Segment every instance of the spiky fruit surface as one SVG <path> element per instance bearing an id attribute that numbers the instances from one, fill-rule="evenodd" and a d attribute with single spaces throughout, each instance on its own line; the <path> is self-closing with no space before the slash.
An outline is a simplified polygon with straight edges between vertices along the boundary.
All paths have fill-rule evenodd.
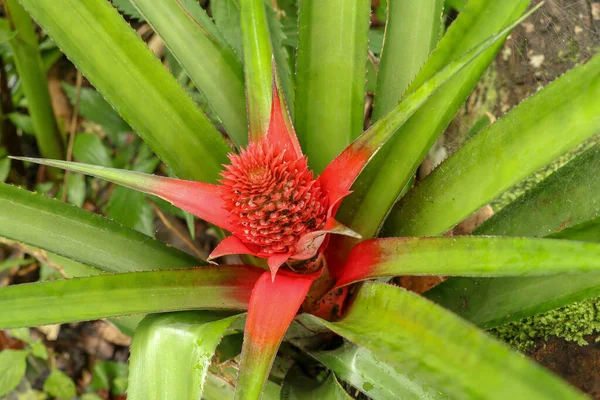
<path id="1" fill-rule="evenodd" d="M 230 220 L 236 228 L 234 235 L 247 244 L 257 246 L 261 257 L 281 253 L 293 253 L 297 242 L 302 235 L 321 228 L 325 223 L 328 202 L 325 194 L 309 169 L 305 158 L 296 159 L 288 152 L 275 149 L 265 141 L 252 143 L 238 155 L 230 155 L 231 164 L 226 166 L 222 173 L 223 199 L 230 214 Z"/>

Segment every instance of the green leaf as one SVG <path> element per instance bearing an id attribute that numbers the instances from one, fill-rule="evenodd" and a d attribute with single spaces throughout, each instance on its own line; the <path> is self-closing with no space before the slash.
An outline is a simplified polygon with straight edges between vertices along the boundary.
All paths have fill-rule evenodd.
<path id="1" fill-rule="evenodd" d="M 29 115 L 16 112 L 12 112 L 7 115 L 9 119 L 17 128 L 22 130 L 25 134 L 35 135 L 35 133 L 31 117 Z"/>
<path id="2" fill-rule="evenodd" d="M 205 380 L 204 388 L 203 399 L 210 400 L 214 400 L 233 399 L 235 391 L 235 389 L 230 381 L 229 381 L 223 377 L 209 371 Z"/>
<path id="3" fill-rule="evenodd" d="M 82 207 L 85 200 L 86 194 L 86 190 L 85 177 L 81 174 L 70 174 L 68 179 L 67 194 L 67 202 L 80 208 Z"/>
<path id="4" fill-rule="evenodd" d="M 36 357 L 44 360 L 48 360 L 48 353 L 47 349 L 45 345 L 42 341 L 39 340 L 34 342 L 30 343 L 32 355 Z"/>
<path id="5" fill-rule="evenodd" d="M 600 274 L 596 273 L 570 275 L 567 279 L 564 275 L 541 277 L 499 278 L 490 279 L 480 278 L 452 278 L 428 291 L 423 295 L 446 308 L 461 317 L 482 328 L 487 329 L 555 309 L 571 303 L 593 297 L 600 296 Z"/>
<path id="6" fill-rule="evenodd" d="M 244 90 L 244 77 L 240 60 L 218 30 L 206 13 L 195 0 L 164 0 L 159 2 L 152 0 L 132 0 L 146 20 L 163 39 L 169 49 L 207 100 L 209 105 L 214 111 L 235 143 L 241 146 L 247 143 L 247 127 L 246 106 Z"/>
<path id="7" fill-rule="evenodd" d="M 415 377 L 405 374 L 382 360 L 367 349 L 345 341 L 342 346 L 334 350 L 312 352 L 313 356 L 336 374 L 340 378 L 355 387 L 367 396 L 375 400 L 381 400 L 412 399 L 416 400 L 427 399 L 444 399 L 448 398 L 428 385 L 422 385 Z"/>
<path id="8" fill-rule="evenodd" d="M 115 110 L 104 98 L 100 93 L 92 88 L 80 88 L 79 113 L 85 118 L 102 126 L 106 133 L 112 137 L 119 133 L 132 131 L 132 129 Z M 76 96 L 76 88 L 63 81 L 62 86 L 72 105 L 74 105 Z"/>
<path id="9" fill-rule="evenodd" d="M 70 399 L 76 395 L 76 389 L 75 384 L 71 378 L 59 369 L 53 368 L 50 373 L 47 379 L 45 380 L 43 388 L 45 392 L 56 398 L 61 399 Z"/>
<path id="10" fill-rule="evenodd" d="M 339 0 L 319 1 L 311 0 L 300 2 L 296 78 L 297 82 L 295 124 L 299 140 L 312 168 L 317 173 L 322 172 L 326 165 L 356 138 L 362 133 L 363 127 L 364 99 L 364 87 L 366 70 L 370 8 L 370 0 Z"/>
<path id="11" fill-rule="evenodd" d="M 204 382 L 215 350 L 224 333 L 234 321 L 238 319 L 239 315 L 229 317 L 229 314 L 210 312 L 182 312 L 147 316 L 138 327 L 134 336 L 131 351 L 131 365 L 129 379 L 128 398 L 133 400 L 192 399 L 201 399 Z"/>
<path id="12" fill-rule="evenodd" d="M 463 9 L 466 5 L 468 1 L 469 0 L 445 0 L 445 7 L 448 8 L 452 8 L 458 11 L 462 11 Z"/>
<path id="13" fill-rule="evenodd" d="M 143 17 L 141 15 L 135 7 L 130 0 L 112 0 L 113 6 L 117 8 L 120 12 L 129 17 L 135 19 L 143 21 Z"/>
<path id="14" fill-rule="evenodd" d="M 497 399 L 515 398 L 530 399 L 581 399 L 586 398 L 535 363 L 514 352 L 449 312 L 415 294 L 393 286 L 375 283 L 365 283 L 343 320 L 333 323 L 306 315 L 308 319 L 316 320 L 351 341 L 370 350 L 377 356 L 398 368 L 408 375 L 420 379 L 452 398 L 474 398 Z"/>
<path id="15" fill-rule="evenodd" d="M 600 241 L 600 218 L 596 218 L 576 225 L 571 225 L 599 214 L 594 201 L 600 188 L 596 172 L 600 158 L 600 153 L 597 145 L 572 160 L 507 207 L 474 232 L 478 234 L 515 235 L 540 236 L 571 226 L 547 236 L 552 238 L 594 242 Z M 428 292 L 426 296 L 470 321 L 483 327 L 492 327 L 550 310 L 573 302 L 600 295 L 600 276 L 596 274 L 572 275 L 568 280 L 561 276 L 539 278 L 499 279 L 485 279 L 451 278 Z"/>
<path id="16" fill-rule="evenodd" d="M 240 7 L 239 0 L 222 0 L 211 3 L 211 10 L 215 23 L 215 24 L 225 39 L 234 50 L 241 60 L 243 56 L 242 31 L 240 23 Z"/>
<path id="17" fill-rule="evenodd" d="M 443 0 L 422 0 L 420 1 L 393 1 L 389 3 L 388 17 L 385 32 L 385 43 L 379 64 L 379 69 L 372 116 L 373 123 L 397 105 L 408 87 L 427 59 L 431 51 L 438 42 L 441 32 L 442 20 Z"/>
<path id="18" fill-rule="evenodd" d="M 270 121 L 272 89 L 273 85 L 272 76 L 272 48 L 265 8 L 263 0 L 241 0 L 240 17 L 243 42 L 244 66 L 250 139 L 257 140 L 266 135 Z"/>
<path id="19" fill-rule="evenodd" d="M 33 22 L 25 10 L 17 0 L 6 0 L 4 5 L 10 22 L 16 33 L 15 37 L 9 41 L 16 68 L 19 76 L 24 93 L 27 99 L 28 109 L 40 151 L 44 157 L 63 159 L 64 153 L 63 141 L 54 114 L 51 102 L 46 75 L 43 65 Z"/>
<path id="20" fill-rule="evenodd" d="M 73 147 L 73 156 L 79 161 L 95 165 L 98 165 L 106 167 L 113 167 L 110 151 L 98 136 L 88 133 L 81 133 L 76 135 L 75 135 Z"/>
<path id="21" fill-rule="evenodd" d="M 135 270 L 148 270 L 162 268 L 183 268 L 203 264 L 203 262 L 140 233 L 134 231 L 101 216 L 83 210 L 7 184 L 0 184 L 0 236 L 32 245 L 41 248 L 106 271 L 120 272 Z"/>
<path id="22" fill-rule="evenodd" d="M 22 350 L 12 350 L 8 349 L 0 352 L 0 396 L 4 396 L 16 388 L 26 372 L 26 358 L 30 351 Z"/>
<path id="23" fill-rule="evenodd" d="M 383 221 L 430 148 L 468 96 L 502 44 L 500 40 L 483 53 L 432 97 L 396 132 L 395 136 L 374 158 L 353 186 L 354 193 L 345 200 L 338 214 L 338 218 L 352 229 L 360 233 L 365 238 L 373 237 L 378 231 Z M 502 29 L 518 18 L 529 4 L 529 0 L 490 1 L 484 0 L 470 0 L 467 8 L 452 24 L 410 86 L 407 93 L 414 91 L 443 67 L 467 51 Z"/>
<path id="24" fill-rule="evenodd" d="M 350 400 L 354 398 L 349 396 L 339 383 L 332 372 L 321 383 L 304 375 L 300 367 L 296 366 L 291 368 L 285 378 L 281 392 L 281 400 L 311 400 L 315 399 L 330 400 Z"/>
<path id="25" fill-rule="evenodd" d="M 7 158 L 0 158 L 0 183 L 2 183 L 6 181 L 10 172 L 11 164 L 11 160 Z"/>
<path id="26" fill-rule="evenodd" d="M 600 128 L 600 55 L 596 55 L 587 63 L 571 70 L 522 103 L 505 116 L 479 134 L 447 160 L 396 205 L 386 224 L 386 234 L 396 236 L 413 236 L 436 235 L 444 232 L 521 180 L 596 133 Z"/>
<path id="27" fill-rule="evenodd" d="M 600 168 L 600 146 L 596 145 L 571 161 L 496 214 L 476 230 L 473 234 L 513 236 L 544 236 L 598 216 L 600 215 L 600 207 L 597 203 L 600 190 L 600 177 L 597 172 Z"/>
<path id="28" fill-rule="evenodd" d="M 184 90 L 147 48 L 143 42 L 106 0 L 64 0 L 58 3 L 54 0 L 21 0 L 24 6 L 78 68 L 146 142 L 160 158 L 182 178 L 213 182 L 218 179 L 222 164 L 227 162 L 226 154 L 229 149 L 222 136 L 196 106 Z"/>
<path id="29" fill-rule="evenodd" d="M 0 288 L 0 307 L 4 310 L 0 317 L 0 328 L 32 326 L 78 321 L 133 314 L 172 311 L 186 309 L 226 309 L 241 310 L 246 309 L 252 286 L 263 270 L 240 266 L 220 266 L 189 269 L 144 272 L 104 275 L 47 282 L 16 285 Z"/>
<path id="30" fill-rule="evenodd" d="M 97 361 L 94 365 L 92 382 L 89 388 L 95 391 L 104 389 L 106 390 L 110 390 L 113 395 L 124 395 L 128 385 L 121 385 L 121 383 L 127 383 L 128 373 L 129 368 L 127 363 L 110 361 Z"/>
<path id="31" fill-rule="evenodd" d="M 288 109 L 293 118 L 294 108 L 295 84 L 291 64 L 290 56 L 287 49 L 284 44 L 287 37 L 283 30 L 282 22 L 278 18 L 278 10 L 274 10 L 274 3 L 264 0 L 269 31 L 273 52 L 273 57 L 275 61 L 278 73 L 280 83 Z"/>
<path id="32" fill-rule="evenodd" d="M 154 213 L 151 205 L 148 201 L 145 194 L 122 186 L 117 186 L 114 190 L 111 196 L 108 204 L 106 208 L 106 213 L 108 217 L 126 226 L 142 233 L 150 237 L 154 237 Z"/>
<path id="33" fill-rule="evenodd" d="M 497 237 L 457 236 L 459 237 L 436 237 L 424 238 L 414 237 L 375 239 L 362 242 L 353 249 L 343 269 L 337 285 L 341 286 L 360 280 L 390 276 L 409 275 L 486 276 L 490 277 L 513 276 L 537 276 L 567 273 L 600 271 L 600 244 L 552 239 Z"/>

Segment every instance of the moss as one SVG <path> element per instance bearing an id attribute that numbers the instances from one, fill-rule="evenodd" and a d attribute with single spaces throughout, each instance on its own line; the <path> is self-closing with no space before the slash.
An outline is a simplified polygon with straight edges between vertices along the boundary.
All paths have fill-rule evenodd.
<path id="1" fill-rule="evenodd" d="M 521 351 L 526 351 L 534 347 L 535 341 L 541 339 L 546 340 L 550 337 L 557 337 L 583 345 L 589 344 L 583 337 L 600 331 L 600 297 L 571 304 L 564 307 L 495 328 L 488 332 Z"/>

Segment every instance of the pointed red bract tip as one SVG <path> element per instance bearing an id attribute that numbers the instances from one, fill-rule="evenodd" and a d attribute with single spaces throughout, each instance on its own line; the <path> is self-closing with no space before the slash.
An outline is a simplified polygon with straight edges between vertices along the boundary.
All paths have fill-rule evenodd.
<path id="1" fill-rule="evenodd" d="M 234 235 L 259 257 L 267 258 L 284 254 L 292 254 L 299 239 L 305 233 L 320 229 L 325 223 L 327 208 L 327 198 L 309 170 L 305 158 L 297 158 L 286 152 L 277 152 L 266 140 L 259 143 L 252 143 L 238 155 L 230 155 L 231 163 L 222 174 L 222 196 L 225 208 L 229 214 L 229 221 Z"/>
<path id="2" fill-rule="evenodd" d="M 290 119 L 288 110 L 283 97 L 281 96 L 275 69 L 274 69 L 272 103 L 269 127 L 266 137 L 266 141 L 270 143 L 275 148 L 283 149 L 293 154 L 295 158 L 299 158 L 304 157 L 294 129 Z"/>

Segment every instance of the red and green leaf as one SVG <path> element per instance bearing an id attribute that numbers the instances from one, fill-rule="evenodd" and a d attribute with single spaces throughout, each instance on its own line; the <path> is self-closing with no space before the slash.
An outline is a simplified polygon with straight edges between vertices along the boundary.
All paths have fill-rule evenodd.
<path id="1" fill-rule="evenodd" d="M 271 272 L 264 272 L 256 283 L 251 295 L 246 322 L 244 342 L 242 350 L 240 370 L 236 391 L 235 399 L 258 399 L 267 380 L 271 366 L 284 335 L 304 300 L 313 281 L 318 277 L 319 273 L 302 275 L 286 271 L 281 271 L 272 279 Z"/>

